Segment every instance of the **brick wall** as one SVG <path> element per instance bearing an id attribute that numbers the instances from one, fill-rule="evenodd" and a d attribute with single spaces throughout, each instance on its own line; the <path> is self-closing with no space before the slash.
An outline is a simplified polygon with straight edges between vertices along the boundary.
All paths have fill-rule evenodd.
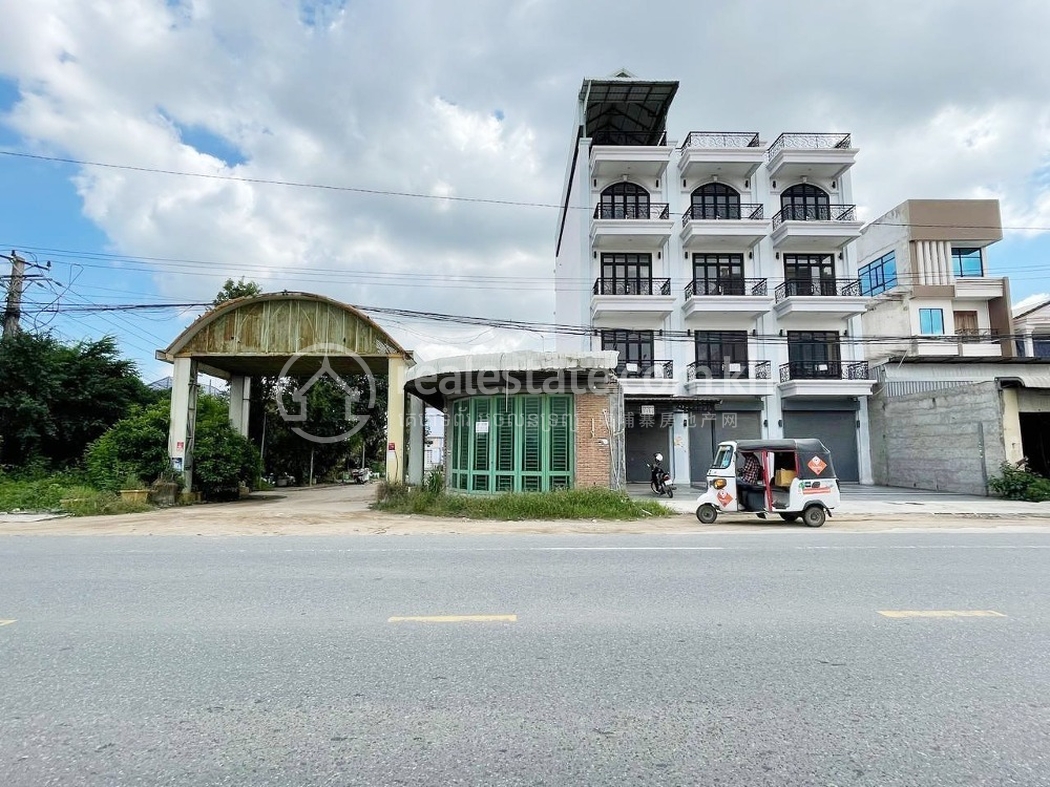
<path id="1" fill-rule="evenodd" d="M 1000 464 L 1007 459 L 1004 443 L 1002 402 L 995 382 L 985 382 L 890 398 L 879 393 L 868 403 L 874 480 L 877 484 L 981 495 L 987 495 L 987 478 L 999 474 Z"/>
<path id="2" fill-rule="evenodd" d="M 612 439 L 608 426 L 608 416 L 602 413 L 613 413 L 609 394 L 580 393 L 575 396 L 575 422 L 576 426 L 575 447 L 576 466 L 574 483 L 576 487 L 600 486 L 610 487 L 612 478 Z"/>

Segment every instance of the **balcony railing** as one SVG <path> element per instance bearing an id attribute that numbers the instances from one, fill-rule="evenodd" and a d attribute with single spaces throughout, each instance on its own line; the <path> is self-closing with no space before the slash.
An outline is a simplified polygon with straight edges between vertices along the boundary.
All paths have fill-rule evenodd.
<path id="1" fill-rule="evenodd" d="M 681 146 L 682 150 L 693 147 L 712 149 L 727 148 L 753 148 L 760 147 L 759 133 L 746 132 L 715 132 L 695 131 L 688 134 Z"/>
<path id="2" fill-rule="evenodd" d="M 868 361 L 791 361 L 780 366 L 780 382 L 786 382 L 792 380 L 870 380 Z"/>
<path id="3" fill-rule="evenodd" d="M 741 278 L 724 278 L 711 280 L 705 279 L 695 279 L 687 285 L 684 290 L 686 298 L 697 296 L 718 296 L 722 295 L 737 296 L 749 295 L 754 296 L 768 296 L 768 290 L 767 279 Z"/>
<path id="4" fill-rule="evenodd" d="M 829 205 L 787 205 L 774 215 L 772 219 L 772 227 L 775 231 L 784 221 L 852 222 L 856 220 L 856 205 L 831 204 Z"/>
<path id="5" fill-rule="evenodd" d="M 961 343 L 985 343 L 994 342 L 999 340 L 999 331 L 996 329 L 958 329 L 956 337 L 957 341 Z"/>
<path id="6" fill-rule="evenodd" d="M 683 214 L 682 221 L 683 225 L 692 220 L 762 220 L 764 216 L 764 208 L 763 204 L 745 203 L 718 206 L 696 205 L 692 206 Z"/>
<path id="7" fill-rule="evenodd" d="M 768 380 L 771 376 L 771 361 L 744 362 L 740 363 L 696 361 L 687 367 L 687 380 L 694 380 L 715 379 L 719 380 L 734 379 L 749 379 Z"/>
<path id="8" fill-rule="evenodd" d="M 821 279 L 817 280 L 803 279 L 785 281 L 776 287 L 775 294 L 775 301 L 779 303 L 789 297 L 832 297 L 836 296 L 853 297 L 862 295 L 859 279 Z"/>
<path id="9" fill-rule="evenodd" d="M 851 134 L 831 133 L 782 133 L 769 148 L 767 154 L 768 160 L 772 161 L 775 156 L 784 149 L 848 149 L 852 147 Z"/>
<path id="10" fill-rule="evenodd" d="M 591 294 L 598 295 L 671 295 L 670 279 L 629 279 L 631 280 L 598 278 L 595 282 Z"/>
<path id="11" fill-rule="evenodd" d="M 673 360 L 647 360 L 646 361 L 622 362 L 616 367 L 616 373 L 618 377 L 628 379 L 666 379 L 670 380 L 674 379 L 673 368 Z"/>
<path id="12" fill-rule="evenodd" d="M 627 220 L 669 220 L 669 205 L 665 203 L 647 203 L 649 204 L 625 205 L 618 205 L 600 204 L 595 207 L 593 218 L 598 219 Z"/>

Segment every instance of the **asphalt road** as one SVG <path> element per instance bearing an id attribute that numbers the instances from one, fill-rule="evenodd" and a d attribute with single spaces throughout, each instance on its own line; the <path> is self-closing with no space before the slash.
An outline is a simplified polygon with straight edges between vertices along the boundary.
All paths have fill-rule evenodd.
<path id="1" fill-rule="evenodd" d="M 795 529 L 750 535 L 529 537 L 0 537 L 0 621 L 0 692 L 0 785 L 58 785 L 702 785 L 1050 785 L 1050 533 L 850 533 Z M 888 617 L 881 612 L 996 612 L 980 616 Z M 510 616 L 514 619 L 415 621 L 395 618 L 452 615 Z"/>

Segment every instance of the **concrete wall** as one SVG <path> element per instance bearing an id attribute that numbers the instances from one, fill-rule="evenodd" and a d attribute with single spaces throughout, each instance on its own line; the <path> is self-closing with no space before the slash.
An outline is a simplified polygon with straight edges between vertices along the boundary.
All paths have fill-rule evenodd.
<path id="1" fill-rule="evenodd" d="M 1003 402 L 995 382 L 985 382 L 893 398 L 877 393 L 869 404 L 874 479 L 877 484 L 982 495 L 987 495 L 987 478 L 998 474 L 1001 463 L 1009 459 L 1004 445 Z"/>

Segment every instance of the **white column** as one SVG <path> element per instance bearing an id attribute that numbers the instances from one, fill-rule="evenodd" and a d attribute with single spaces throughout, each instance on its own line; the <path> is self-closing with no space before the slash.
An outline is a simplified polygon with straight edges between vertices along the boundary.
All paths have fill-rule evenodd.
<path id="1" fill-rule="evenodd" d="M 871 456 L 871 440 L 868 417 L 868 397 L 859 397 L 859 409 L 856 415 L 859 424 L 857 431 L 859 481 L 863 484 L 874 484 Z"/>
<path id="2" fill-rule="evenodd" d="M 690 416 L 686 413 L 677 412 L 673 414 L 672 431 L 672 453 L 670 465 L 673 470 L 673 484 L 687 487 L 691 482 L 690 454 L 688 420 Z"/>
<path id="3" fill-rule="evenodd" d="M 392 482 L 401 481 L 404 469 L 406 449 L 404 442 L 405 428 L 404 387 L 406 364 L 404 359 L 392 356 L 388 361 L 387 443 L 386 462 L 386 480 Z"/>
<path id="4" fill-rule="evenodd" d="M 176 358 L 174 362 L 173 381 L 171 395 L 168 453 L 174 469 L 183 471 L 188 489 L 191 485 L 192 455 L 192 439 L 195 426 L 197 375 L 197 362 L 190 358 Z"/>
<path id="5" fill-rule="evenodd" d="M 408 476 L 408 484 L 418 485 L 423 482 L 424 472 L 425 430 L 425 403 L 417 397 L 409 395 L 408 400 L 410 409 L 408 423 L 409 457 Z"/>
<path id="6" fill-rule="evenodd" d="M 1024 357 L 1035 357 L 1035 353 L 1033 335 L 1033 328 L 1029 328 L 1024 331 Z"/>
<path id="7" fill-rule="evenodd" d="M 248 437 L 248 431 L 250 404 L 250 378 L 245 376 L 231 376 L 229 390 L 229 415 L 231 423 L 236 431 L 243 436 Z"/>

